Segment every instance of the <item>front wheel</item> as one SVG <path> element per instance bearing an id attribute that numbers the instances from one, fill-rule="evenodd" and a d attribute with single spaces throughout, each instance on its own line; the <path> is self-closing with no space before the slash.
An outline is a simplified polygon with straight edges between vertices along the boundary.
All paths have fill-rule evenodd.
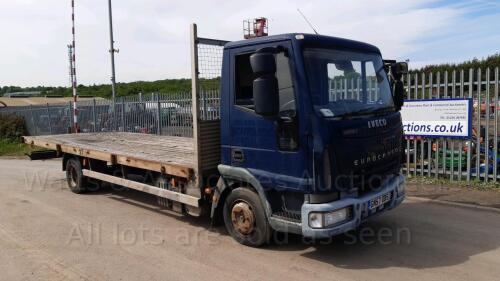
<path id="1" fill-rule="evenodd" d="M 243 188 L 235 188 L 228 196 L 224 204 L 223 216 L 226 228 L 232 237 L 241 244 L 253 247 L 258 247 L 269 242 L 272 231 L 269 224 L 261 201 L 257 193 L 249 189 Z"/>

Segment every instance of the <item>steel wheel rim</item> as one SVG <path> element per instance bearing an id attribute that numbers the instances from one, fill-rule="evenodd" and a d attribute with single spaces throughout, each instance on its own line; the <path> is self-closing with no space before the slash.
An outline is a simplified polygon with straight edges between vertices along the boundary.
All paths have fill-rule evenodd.
<path id="1" fill-rule="evenodd" d="M 231 209 L 231 221 L 234 229 L 239 233 L 246 236 L 252 233 L 254 229 L 255 221 L 255 215 L 250 204 L 242 200 L 235 202 Z"/>

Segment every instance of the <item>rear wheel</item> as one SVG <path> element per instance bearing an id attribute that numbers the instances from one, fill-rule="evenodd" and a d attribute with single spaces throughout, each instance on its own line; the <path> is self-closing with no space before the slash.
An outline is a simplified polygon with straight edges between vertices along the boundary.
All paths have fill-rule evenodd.
<path id="1" fill-rule="evenodd" d="M 85 193 L 88 178 L 84 176 L 82 170 L 82 166 L 79 160 L 75 158 L 72 158 L 68 160 L 66 167 L 66 177 L 68 185 L 71 191 L 77 194 Z"/>
<path id="2" fill-rule="evenodd" d="M 270 241 L 272 231 L 267 220 L 264 209 L 258 194 L 249 189 L 243 188 L 235 188 L 228 196 L 224 205 L 223 215 L 226 228 L 232 237 L 241 244 L 254 247 L 258 247 Z"/>

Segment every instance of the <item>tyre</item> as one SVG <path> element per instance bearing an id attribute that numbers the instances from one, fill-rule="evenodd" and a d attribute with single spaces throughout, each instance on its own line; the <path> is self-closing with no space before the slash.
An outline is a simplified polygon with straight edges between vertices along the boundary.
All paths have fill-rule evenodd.
<path id="1" fill-rule="evenodd" d="M 251 190 L 246 188 L 236 188 L 229 194 L 224 203 L 223 216 L 226 228 L 230 235 L 238 242 L 244 245 L 254 247 L 258 247 L 269 242 L 272 232 L 271 228 L 265 214 L 264 208 L 258 194 Z"/>
<path id="2" fill-rule="evenodd" d="M 86 186 L 88 183 L 88 177 L 83 176 L 82 167 L 79 159 L 73 158 L 68 160 L 66 167 L 66 177 L 68 185 L 70 189 L 73 193 L 80 194 L 86 192 Z"/>

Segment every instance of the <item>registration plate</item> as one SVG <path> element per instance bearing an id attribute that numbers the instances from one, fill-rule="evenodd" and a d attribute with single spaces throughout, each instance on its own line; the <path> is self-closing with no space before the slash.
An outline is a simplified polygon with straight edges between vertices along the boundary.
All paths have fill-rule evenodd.
<path id="1" fill-rule="evenodd" d="M 369 209 L 373 209 L 377 208 L 390 201 L 391 199 L 391 193 L 387 193 L 383 195 L 382 195 L 370 200 L 369 203 Z"/>

